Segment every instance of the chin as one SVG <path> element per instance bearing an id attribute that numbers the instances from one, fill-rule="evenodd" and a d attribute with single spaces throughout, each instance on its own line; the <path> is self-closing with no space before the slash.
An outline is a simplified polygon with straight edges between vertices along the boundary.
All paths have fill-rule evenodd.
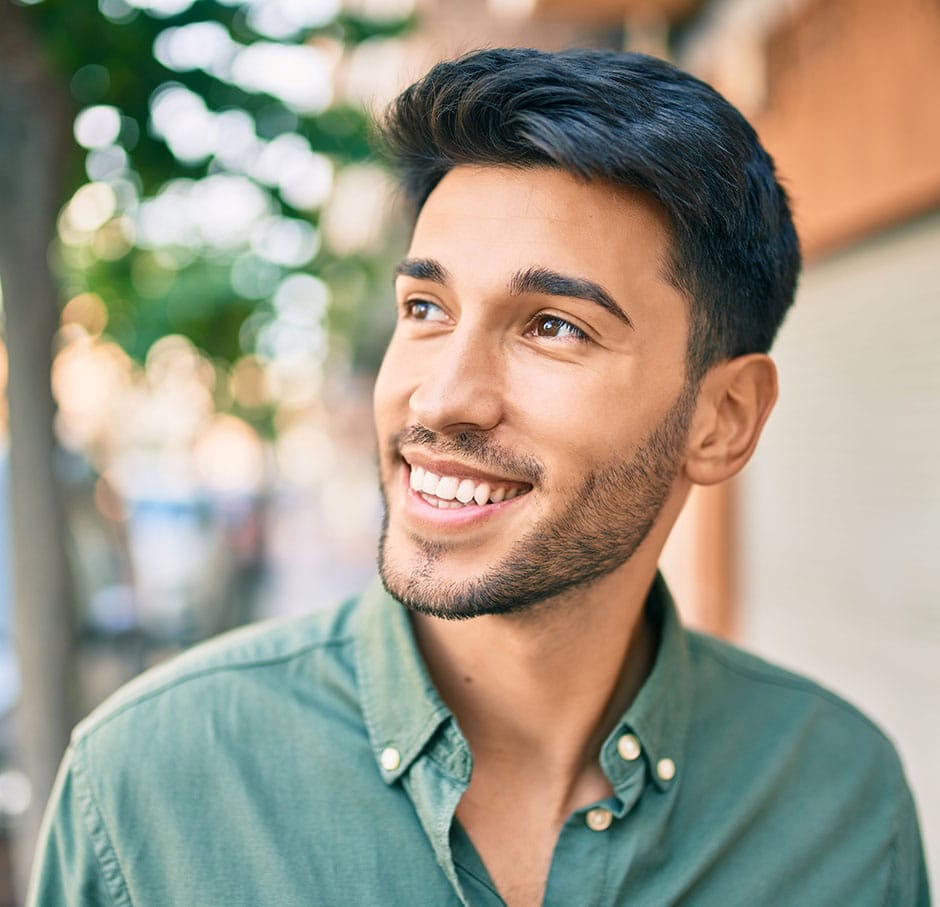
<path id="1" fill-rule="evenodd" d="M 444 546 L 432 543 L 419 544 L 408 556 L 402 557 L 385 529 L 379 547 L 379 570 L 383 584 L 390 595 L 411 611 L 445 620 L 463 620 L 481 616 L 514 615 L 533 612 L 565 593 L 589 586 L 618 566 L 610 563 L 592 564 L 582 563 L 579 569 L 570 569 L 572 563 L 558 564 L 554 570 L 542 559 L 531 560 L 529 544 L 521 543 L 496 566 L 474 575 L 462 576 L 447 564 L 447 552 Z"/>

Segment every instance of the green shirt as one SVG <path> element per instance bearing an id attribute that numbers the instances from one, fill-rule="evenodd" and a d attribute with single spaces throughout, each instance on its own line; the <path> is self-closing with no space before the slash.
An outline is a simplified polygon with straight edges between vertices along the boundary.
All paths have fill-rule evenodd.
<path id="1" fill-rule="evenodd" d="M 28 905 L 216 906 L 501 905 L 485 867 L 453 816 L 472 769 L 472 755 L 453 717 L 428 679 L 404 610 L 377 587 L 330 613 L 252 627 L 204 645 L 131 683 L 77 728 L 50 803 Z M 544 903 L 561 907 L 593 905 L 840 905 L 927 905 L 929 897 L 915 811 L 897 756 L 887 739 L 855 709 L 817 686 L 722 643 L 681 629 L 665 585 L 657 579 L 646 604 L 661 630 L 654 671 L 601 749 L 600 762 L 615 795 L 569 816 L 554 851 Z"/>

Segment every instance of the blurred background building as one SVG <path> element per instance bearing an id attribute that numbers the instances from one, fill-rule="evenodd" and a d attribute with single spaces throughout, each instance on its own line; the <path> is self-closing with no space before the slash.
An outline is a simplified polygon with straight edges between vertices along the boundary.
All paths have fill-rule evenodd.
<path id="1" fill-rule="evenodd" d="M 669 58 L 716 85 L 753 121 L 775 159 L 792 197 L 807 261 L 798 301 L 776 345 L 782 395 L 754 461 L 738 481 L 693 495 L 663 562 L 687 620 L 818 678 L 869 712 L 896 739 L 919 802 L 932 877 L 940 876 L 940 730 L 936 716 L 940 685 L 940 130 L 940 7 L 931 0 L 572 0 L 101 0 L 94 5 L 0 0 L 0 272 L 5 318 L 3 425 L 9 439 L 0 525 L 0 811 L 0 906 L 16 903 L 10 842 L 19 843 L 20 877 L 68 730 L 74 721 L 134 673 L 194 642 L 248 620 L 322 607 L 358 590 L 372 573 L 381 509 L 375 485 L 370 386 L 393 318 L 390 273 L 407 237 L 389 180 L 369 150 L 367 117 L 437 60 L 485 45 L 633 48 Z"/>

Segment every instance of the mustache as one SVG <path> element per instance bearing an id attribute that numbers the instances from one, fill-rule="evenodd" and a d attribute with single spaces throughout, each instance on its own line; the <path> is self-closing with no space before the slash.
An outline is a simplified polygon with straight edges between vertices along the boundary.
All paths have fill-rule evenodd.
<path id="1" fill-rule="evenodd" d="M 391 437 L 389 444 L 392 451 L 397 454 L 404 445 L 420 447 L 439 455 L 456 455 L 472 460 L 474 464 L 534 485 L 540 481 L 544 473 L 544 467 L 537 459 L 516 452 L 489 439 L 484 432 L 466 431 L 444 436 L 418 423 L 407 427 Z"/>

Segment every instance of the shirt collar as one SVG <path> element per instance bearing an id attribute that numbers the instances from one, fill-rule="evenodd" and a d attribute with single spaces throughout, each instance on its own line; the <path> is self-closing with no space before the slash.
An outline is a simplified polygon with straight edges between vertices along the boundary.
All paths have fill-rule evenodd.
<path id="1" fill-rule="evenodd" d="M 632 734 L 638 739 L 649 776 L 659 789 L 665 791 L 678 782 L 684 767 L 685 742 L 691 715 L 693 689 L 686 632 L 681 625 L 673 599 L 661 574 L 657 573 L 648 595 L 645 607 L 647 617 L 658 631 L 659 639 L 656 658 L 652 670 L 635 698 L 602 746 L 601 763 L 618 794 L 623 794 L 622 788 L 631 785 L 636 766 L 618 755 L 618 743 L 623 735 Z"/>
<path id="2" fill-rule="evenodd" d="M 376 580 L 363 597 L 356 634 L 356 659 L 364 717 L 374 755 L 383 778 L 391 784 L 404 774 L 443 724 L 450 723 L 444 732 L 452 739 L 457 732 L 451 714 L 434 687 L 419 652 L 406 610 Z M 632 734 L 639 740 L 649 777 L 660 790 L 668 790 L 679 778 L 684 766 L 685 741 L 691 712 L 691 680 L 687 640 L 665 581 L 658 573 L 646 599 L 646 613 L 660 635 L 654 667 L 634 700 L 601 747 L 601 762 L 615 790 L 622 796 L 634 785 L 638 760 L 629 763 L 618 755 L 617 745 L 623 734 Z M 458 774 L 469 772 L 468 753 L 462 747 Z M 664 760 L 671 760 L 675 773 L 663 770 Z"/>
<path id="3" fill-rule="evenodd" d="M 363 596 L 355 633 L 357 673 L 361 689 L 360 699 L 373 753 L 383 779 L 391 784 L 404 774 L 426 746 L 439 727 L 452 716 L 433 685 L 418 649 L 406 610 L 385 591 L 377 578 Z"/>

